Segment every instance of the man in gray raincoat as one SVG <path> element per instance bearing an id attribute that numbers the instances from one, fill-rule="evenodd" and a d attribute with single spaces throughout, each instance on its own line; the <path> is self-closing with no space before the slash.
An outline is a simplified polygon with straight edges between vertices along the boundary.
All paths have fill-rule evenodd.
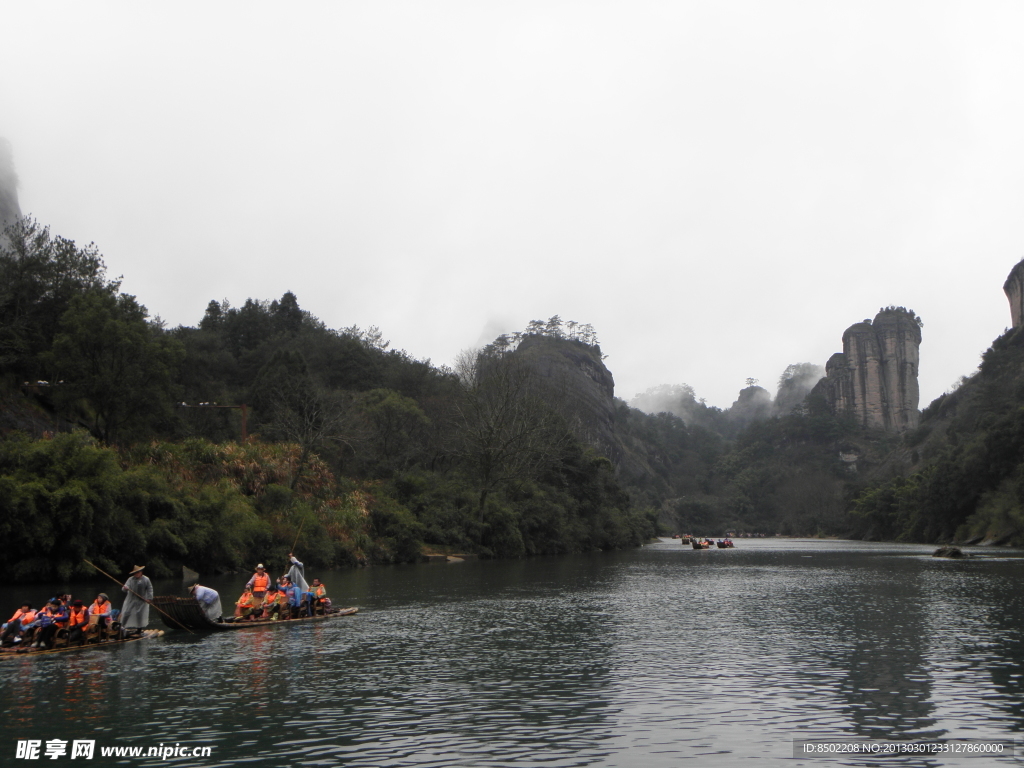
<path id="1" fill-rule="evenodd" d="M 144 566 L 134 566 L 122 590 L 127 593 L 118 619 L 127 634 L 141 634 L 142 630 L 146 628 L 149 622 L 149 603 L 153 598 L 153 587 L 150 579 L 143 574 Z"/>
<path id="2" fill-rule="evenodd" d="M 304 564 L 297 559 L 292 552 L 288 555 L 291 566 L 289 570 L 285 575 L 292 583 L 298 587 L 300 593 L 305 593 L 309 591 L 308 585 L 304 577 Z"/>

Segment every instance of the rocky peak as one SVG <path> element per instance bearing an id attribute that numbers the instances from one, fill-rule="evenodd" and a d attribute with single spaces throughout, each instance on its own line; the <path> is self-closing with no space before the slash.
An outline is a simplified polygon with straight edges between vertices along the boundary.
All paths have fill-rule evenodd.
<path id="1" fill-rule="evenodd" d="M 750 385 L 739 391 L 737 399 L 726 412 L 729 420 L 734 426 L 741 429 L 751 423 L 768 419 L 772 414 L 772 396 L 766 389 L 756 385 Z"/>
<path id="2" fill-rule="evenodd" d="M 1003 289 L 1010 304 L 1012 328 L 1020 327 L 1024 318 L 1024 259 L 1022 259 L 1011 270 L 1004 284 Z"/>
<path id="3" fill-rule="evenodd" d="M 616 459 L 621 450 L 614 434 L 614 381 L 611 373 L 603 363 L 600 347 L 571 339 L 538 334 L 523 336 L 514 353 L 528 363 L 549 391 L 553 402 L 559 403 L 560 410 L 573 422 L 580 437 L 596 447 L 609 458 Z"/>
<path id="4" fill-rule="evenodd" d="M 913 312 L 902 307 L 890 307 L 880 310 L 875 318 L 851 325 L 843 334 L 843 352 L 832 355 L 826 364 L 825 395 L 830 408 L 835 415 L 852 415 L 861 426 L 895 432 L 901 432 L 917 427 L 920 415 L 918 409 L 919 396 L 918 377 L 921 322 Z"/>

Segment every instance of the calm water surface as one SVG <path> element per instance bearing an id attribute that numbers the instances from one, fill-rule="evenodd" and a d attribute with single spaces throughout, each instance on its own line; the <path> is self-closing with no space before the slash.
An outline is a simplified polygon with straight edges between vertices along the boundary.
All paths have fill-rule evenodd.
<path id="1" fill-rule="evenodd" d="M 695 551 L 665 540 L 634 551 L 516 561 L 410 566 L 319 574 L 337 604 L 359 606 L 359 615 L 325 622 L 197 636 L 175 631 L 158 640 L 41 659 L 0 660 L 0 764 L 31 765 L 14 757 L 17 739 L 94 739 L 99 746 L 211 746 L 212 757 L 164 760 L 176 765 L 517 766 L 727 766 L 760 763 L 864 765 L 1023 764 L 1020 736 L 1024 723 L 1024 552 L 983 550 L 965 562 L 931 558 L 932 547 L 800 540 L 739 540 L 736 550 Z M 794 759 L 792 739 L 813 737 L 1018 739 L 1016 758 Z M 6 612 L 25 595 L 37 602 L 53 588 L 2 592 Z M 232 602 L 245 577 L 206 580 Z M 127 758 L 105 764 L 153 765 L 156 758 Z M 157 583 L 157 593 L 181 592 L 181 583 Z M 41 763 L 79 765 L 66 757 Z"/>

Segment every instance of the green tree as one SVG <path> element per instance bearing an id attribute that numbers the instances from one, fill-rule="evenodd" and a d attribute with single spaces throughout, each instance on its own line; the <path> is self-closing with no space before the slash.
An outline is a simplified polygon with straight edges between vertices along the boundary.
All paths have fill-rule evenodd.
<path id="1" fill-rule="evenodd" d="M 401 468 L 412 461 L 418 447 L 424 440 L 424 432 L 430 424 L 430 420 L 414 400 L 389 389 L 375 389 L 362 395 L 360 406 L 363 414 L 370 424 L 373 442 L 384 464 L 393 468 Z"/>
<path id="2" fill-rule="evenodd" d="M 81 248 L 66 238 L 51 236 L 49 229 L 28 218 L 22 218 L 4 228 L 0 241 L 0 365 L 26 378 L 35 379 L 44 374 L 39 356 L 49 349 L 58 330 L 58 323 L 74 297 L 90 291 L 116 292 L 119 282 L 106 280 L 103 261 L 93 243 Z"/>
<path id="3" fill-rule="evenodd" d="M 75 297 L 62 317 L 52 350 L 45 358 L 51 370 L 55 404 L 70 418 L 80 414 L 88 420 L 92 434 L 108 444 L 124 437 L 142 437 L 161 421 L 170 419 L 174 397 L 173 374 L 183 355 L 181 345 L 147 320 L 147 310 L 130 295 L 116 295 L 107 291 L 92 291 Z"/>
<path id="4" fill-rule="evenodd" d="M 260 372 L 253 386 L 250 399 L 258 415 L 262 430 L 269 438 L 298 444 L 301 449 L 299 461 L 290 484 L 292 489 L 296 487 L 313 453 L 322 448 L 339 444 L 351 447 L 359 438 L 351 396 L 346 393 L 331 391 L 323 387 L 309 371 L 301 354 L 288 350 L 278 350 Z"/>
<path id="5" fill-rule="evenodd" d="M 457 453 L 476 480 L 479 491 L 478 512 L 482 519 L 488 496 L 495 490 L 512 482 L 532 479 L 542 469 L 557 461 L 560 451 L 574 440 L 563 419 L 541 397 L 533 369 L 516 355 L 492 356 L 469 352 L 461 354 L 457 372 L 463 385 L 462 397 L 456 403 L 459 447 Z"/>

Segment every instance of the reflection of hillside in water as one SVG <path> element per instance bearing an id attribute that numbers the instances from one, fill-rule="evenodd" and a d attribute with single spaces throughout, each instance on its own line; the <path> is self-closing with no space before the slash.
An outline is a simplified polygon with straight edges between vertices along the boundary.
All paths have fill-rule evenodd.
<path id="1" fill-rule="evenodd" d="M 894 558 L 883 564 L 879 559 L 836 552 L 825 557 L 818 553 L 812 556 L 791 553 L 774 555 L 772 566 L 764 569 L 761 602 L 764 616 L 746 615 L 750 630 L 760 635 L 777 672 L 763 683 L 765 689 L 780 692 L 783 704 L 792 708 L 813 698 L 819 711 L 813 716 L 805 707 L 793 724 L 796 728 L 864 738 L 908 738 L 931 734 L 935 725 L 925 645 L 927 633 L 918 568 L 908 561 Z"/>
<path id="2" fill-rule="evenodd" d="M 102 733 L 99 745 L 165 742 L 213 746 L 216 765 L 249 764 L 341 764 L 352 766 L 617 766 L 723 765 L 791 759 L 791 739 L 815 736 L 919 739 L 930 736 L 1004 738 L 1021 730 L 1024 615 L 1019 558 L 981 557 L 964 562 L 932 560 L 919 546 L 797 542 L 741 542 L 736 550 L 695 551 L 667 541 L 635 551 L 512 561 L 383 568 L 321 574 L 336 604 L 361 606 L 360 614 L 344 619 L 198 636 L 175 631 L 150 644 L 0 666 L 0 684 L 15 694 L 0 698 L 0 730 L 5 738 L 85 738 Z M 211 579 L 224 596 L 238 589 L 236 575 Z"/>
<path id="3" fill-rule="evenodd" d="M 1019 561 L 994 557 L 980 560 L 934 562 L 925 574 L 924 605 L 930 621 L 929 651 L 935 688 L 936 711 L 942 725 L 952 730 L 966 718 L 991 722 L 995 733 L 1004 731 L 1008 720 L 1018 732 L 1024 727 L 1024 700 L 1020 697 L 1024 672 L 1024 597 L 1019 590 Z M 979 696 L 978 691 L 990 691 L 984 696 Z"/>
<path id="4" fill-rule="evenodd" d="M 833 628 L 837 636 L 846 638 L 841 651 L 832 654 L 832 663 L 846 673 L 839 681 L 840 694 L 846 699 L 849 717 L 857 736 L 882 739 L 936 736 L 934 710 L 931 701 L 931 684 L 926 654 L 929 629 L 922 596 L 921 575 L 913 561 L 891 559 L 892 570 L 860 567 L 848 569 L 849 584 L 832 598 L 841 607 Z"/>
<path id="5" fill-rule="evenodd" d="M 358 621 L 360 641 L 345 653 L 347 701 L 343 724 L 377 737 L 364 758 L 394 759 L 406 753 L 413 741 L 420 751 L 452 754 L 453 748 L 481 757 L 503 755 L 508 764 L 530 760 L 541 752 L 550 760 L 595 761 L 608 753 L 603 747 L 614 718 L 606 696 L 610 671 L 607 609 L 595 591 L 609 574 L 605 562 L 585 557 L 543 558 L 512 563 L 467 563 L 354 575 L 355 581 L 380 583 L 364 586 L 385 609 Z"/>

